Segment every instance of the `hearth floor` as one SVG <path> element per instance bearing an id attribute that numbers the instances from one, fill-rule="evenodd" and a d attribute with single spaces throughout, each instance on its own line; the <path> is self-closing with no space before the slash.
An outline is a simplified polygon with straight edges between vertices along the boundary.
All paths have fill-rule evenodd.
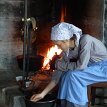
<path id="1" fill-rule="evenodd" d="M 2 88 L 6 87 L 8 83 L 8 86 L 13 86 L 17 84 L 15 81 L 9 81 L 11 82 L 7 81 L 0 81 L 0 92 L 0 96 L 3 96 L 1 94 L 2 94 L 1 90 L 2 92 Z M 40 74 L 42 75 L 37 75 L 37 78 L 41 80 L 41 82 L 45 82 L 44 81 L 46 78 L 48 82 L 50 79 L 49 74 L 47 75 L 48 74 L 44 75 L 46 74 Z M 4 104 L 2 98 L 0 98 L 0 107 L 8 107 L 8 106 Z M 102 106 L 104 105 L 96 105 L 94 106 L 90 106 L 93 107 L 107 107 L 107 105 Z M 35 78 L 34 78 L 35 80 L 37 79 Z M 49 77 L 49 78 L 48 79 L 48 77 Z M 39 83 L 40 83 L 40 82 L 39 81 Z"/>

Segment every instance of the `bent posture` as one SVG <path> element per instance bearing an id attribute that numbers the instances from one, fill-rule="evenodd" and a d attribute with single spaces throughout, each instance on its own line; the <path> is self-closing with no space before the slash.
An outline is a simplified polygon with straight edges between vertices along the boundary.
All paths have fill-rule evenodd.
<path id="1" fill-rule="evenodd" d="M 82 34 L 82 30 L 79 28 L 71 24 L 63 22 L 62 22 L 52 27 L 51 35 L 51 39 L 55 44 L 56 45 L 63 50 L 61 59 L 59 59 L 57 60 L 55 65 L 56 69 L 54 73 L 51 81 L 48 85 L 40 94 L 34 95 L 31 97 L 31 101 L 35 101 L 35 102 L 43 98 L 44 98 L 45 95 L 59 83 L 58 97 L 56 98 L 60 99 L 60 104 L 57 105 L 57 107 L 88 107 L 87 102 L 88 102 L 87 93 L 87 86 L 94 83 L 100 82 L 107 81 L 107 52 L 106 48 L 102 42 L 94 37 L 93 37 L 88 34 Z"/>

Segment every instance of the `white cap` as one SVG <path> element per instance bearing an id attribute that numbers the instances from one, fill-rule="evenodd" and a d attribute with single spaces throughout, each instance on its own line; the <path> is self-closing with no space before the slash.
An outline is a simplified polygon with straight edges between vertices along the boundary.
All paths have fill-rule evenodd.
<path id="1" fill-rule="evenodd" d="M 59 23 L 56 25 L 52 27 L 51 34 L 51 40 L 69 40 L 72 36 L 73 38 L 73 34 L 77 35 L 76 36 L 76 44 L 78 45 L 80 37 L 81 33 L 82 35 L 82 30 L 81 29 L 77 27 L 72 24 L 71 24 L 64 22 L 60 22 L 62 23 Z"/>

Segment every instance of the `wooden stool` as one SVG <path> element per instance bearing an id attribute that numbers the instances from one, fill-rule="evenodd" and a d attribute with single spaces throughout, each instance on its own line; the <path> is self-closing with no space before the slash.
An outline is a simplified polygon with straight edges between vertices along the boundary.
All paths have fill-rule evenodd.
<path id="1" fill-rule="evenodd" d="M 89 99 L 88 103 L 88 107 L 91 107 L 91 105 L 94 106 L 95 102 L 95 98 L 100 98 L 107 99 L 107 96 L 100 96 L 96 95 L 96 89 L 99 88 L 107 88 L 107 82 L 98 82 L 100 83 L 96 83 L 89 85 L 87 90 L 88 94 L 88 101 Z"/>

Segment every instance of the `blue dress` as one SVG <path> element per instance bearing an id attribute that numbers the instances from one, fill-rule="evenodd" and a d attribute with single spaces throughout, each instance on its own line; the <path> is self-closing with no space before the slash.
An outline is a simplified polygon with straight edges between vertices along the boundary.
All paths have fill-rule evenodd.
<path id="1" fill-rule="evenodd" d="M 88 105 L 87 104 L 88 100 L 87 95 L 87 86 L 94 83 L 107 81 L 107 60 L 103 60 L 105 61 L 101 61 L 93 64 L 89 64 L 87 68 L 83 70 L 75 70 L 73 71 L 71 70 L 63 72 L 60 83 L 58 95 L 58 99 L 70 101 L 69 102 L 76 104 L 74 105 L 82 105 L 80 106 L 69 106 L 72 107 L 83 107 L 83 105 Z M 86 107 L 88 106 L 84 106 Z"/>

